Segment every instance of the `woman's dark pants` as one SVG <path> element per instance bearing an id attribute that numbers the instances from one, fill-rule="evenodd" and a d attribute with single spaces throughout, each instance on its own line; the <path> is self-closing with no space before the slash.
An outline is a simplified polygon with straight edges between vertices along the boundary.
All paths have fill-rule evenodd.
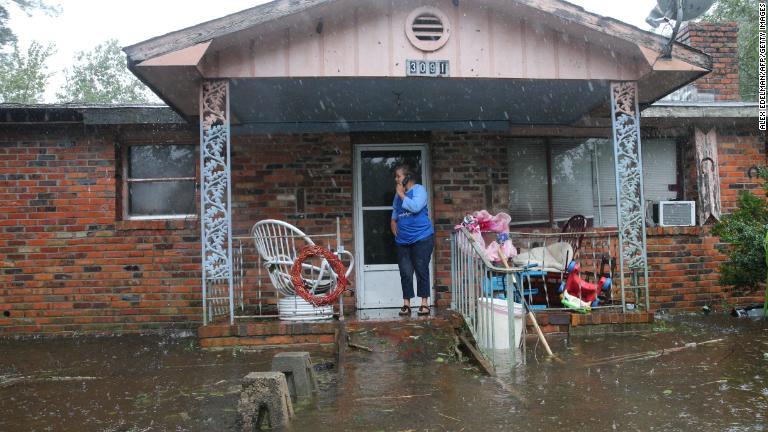
<path id="1" fill-rule="evenodd" d="M 408 245 L 397 245 L 398 263 L 400 273 L 402 290 L 404 299 L 410 299 L 414 297 L 413 280 L 413 275 L 415 270 L 417 281 L 417 291 L 418 297 L 425 298 L 430 297 L 431 286 L 430 282 L 429 265 L 434 247 L 434 235 L 424 239 Z"/>

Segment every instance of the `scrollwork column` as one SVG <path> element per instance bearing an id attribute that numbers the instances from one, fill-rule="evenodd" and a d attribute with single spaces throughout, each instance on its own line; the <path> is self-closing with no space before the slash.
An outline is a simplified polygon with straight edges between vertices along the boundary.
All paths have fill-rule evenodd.
<path id="1" fill-rule="evenodd" d="M 211 80 L 202 82 L 200 98 L 200 123 L 201 133 L 200 148 L 201 206 L 202 278 L 204 324 L 217 317 L 229 315 L 230 323 L 234 323 L 234 310 L 232 256 L 231 191 L 229 89 L 229 83 L 225 80 Z"/>
<path id="2" fill-rule="evenodd" d="M 630 287 L 635 293 L 634 302 L 640 302 L 639 295 L 641 288 L 644 292 L 646 310 L 649 309 L 645 219 L 645 205 L 643 193 L 643 174 L 641 153 L 640 120 L 636 82 L 611 82 L 611 113 L 615 162 L 621 275 L 622 304 L 626 309 L 625 298 L 625 275 L 629 275 Z"/>

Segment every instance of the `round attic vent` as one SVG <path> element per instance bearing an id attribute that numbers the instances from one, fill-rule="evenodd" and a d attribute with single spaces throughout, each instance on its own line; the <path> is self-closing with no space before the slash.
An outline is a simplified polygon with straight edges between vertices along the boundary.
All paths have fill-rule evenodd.
<path id="1" fill-rule="evenodd" d="M 423 51 L 436 51 L 446 44 L 450 35 L 450 23 L 446 15 L 436 8 L 430 7 L 421 7 L 410 13 L 406 21 L 405 31 L 408 38 L 412 45 Z"/>

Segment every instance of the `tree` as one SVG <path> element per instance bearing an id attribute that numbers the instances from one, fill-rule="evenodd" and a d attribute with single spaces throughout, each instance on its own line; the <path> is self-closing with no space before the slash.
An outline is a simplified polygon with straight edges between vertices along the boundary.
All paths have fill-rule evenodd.
<path id="1" fill-rule="evenodd" d="M 757 99 L 758 81 L 758 43 L 759 39 L 758 24 L 758 6 L 759 0 L 718 0 L 712 10 L 704 19 L 710 21 L 734 21 L 739 23 L 739 42 L 740 94 L 743 100 L 753 101 Z"/>
<path id="2" fill-rule="evenodd" d="M 66 83 L 56 95 L 60 102 L 107 103 L 136 103 L 153 102 L 157 100 L 147 87 L 136 78 L 127 68 L 126 58 L 116 39 L 112 39 L 96 46 L 93 50 L 85 52 L 78 52 L 75 57 L 75 62 L 71 69 L 66 70 Z"/>
<path id="3" fill-rule="evenodd" d="M 41 11 L 48 15 L 56 15 L 61 12 L 57 6 L 48 5 L 45 0 L 0 0 L 0 51 L 8 45 L 16 42 L 16 36 L 10 28 L 8 22 L 10 16 L 8 8 L 12 4 L 25 13 L 29 15 L 34 11 Z"/>
<path id="4" fill-rule="evenodd" d="M 0 103 L 38 103 L 42 101 L 44 91 L 50 74 L 47 70 L 46 61 L 55 51 L 54 44 L 44 46 L 37 42 L 32 42 L 25 53 L 21 52 L 17 42 L 12 42 L 13 50 L 10 54 L 0 56 L 0 74 L 3 78 L 0 82 Z"/>

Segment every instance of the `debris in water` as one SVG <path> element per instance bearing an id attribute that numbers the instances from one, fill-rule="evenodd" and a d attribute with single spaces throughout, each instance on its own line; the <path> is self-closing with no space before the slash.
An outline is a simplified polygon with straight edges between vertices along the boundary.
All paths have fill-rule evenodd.
<path id="1" fill-rule="evenodd" d="M 586 367 L 592 367 L 602 365 L 619 363 L 623 362 L 638 361 L 645 360 L 658 357 L 682 350 L 691 348 L 695 348 L 698 346 L 712 344 L 721 342 L 725 339 L 719 338 L 698 343 L 694 342 L 688 343 L 682 346 L 652 351 L 648 351 L 644 352 L 611 357 L 600 359 L 584 365 Z"/>
<path id="2" fill-rule="evenodd" d="M 457 418 L 452 417 L 438 412 L 439 415 L 446 418 L 459 422 L 463 421 Z"/>
<path id="3" fill-rule="evenodd" d="M 373 352 L 373 349 L 369 347 L 362 345 L 357 344 L 355 343 L 349 342 L 348 345 L 350 348 L 354 348 L 370 352 Z"/>
<path id="4" fill-rule="evenodd" d="M 428 397 L 433 395 L 430 393 L 428 394 L 407 395 L 397 396 L 389 396 L 369 397 L 357 398 L 356 401 L 375 400 L 399 399 L 408 399 L 420 397 Z"/>

